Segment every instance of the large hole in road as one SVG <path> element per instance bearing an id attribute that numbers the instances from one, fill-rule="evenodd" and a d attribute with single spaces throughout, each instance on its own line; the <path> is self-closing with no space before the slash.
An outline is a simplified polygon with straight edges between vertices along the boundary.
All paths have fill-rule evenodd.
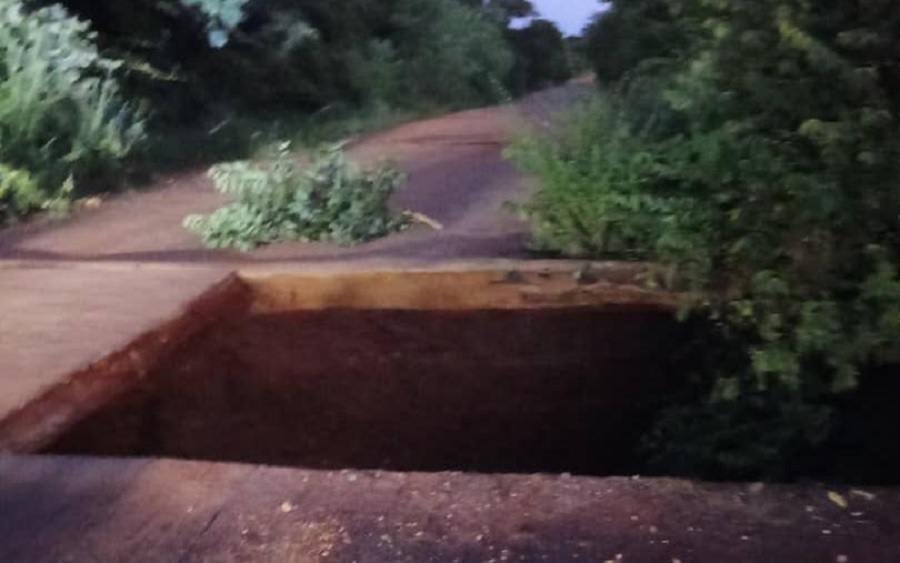
<path id="1" fill-rule="evenodd" d="M 389 302 L 360 307 L 357 293 L 350 308 L 332 299 L 324 309 L 259 308 L 225 319 L 183 343 L 148 374 L 57 437 L 45 452 L 113 456 L 155 456 L 324 468 L 390 469 L 407 471 L 550 472 L 602 475 L 629 473 L 636 468 L 635 445 L 651 421 L 660 397 L 675 383 L 666 363 L 678 326 L 667 311 L 652 307 L 570 305 L 547 307 L 463 307 L 395 308 Z M 472 290 L 463 282 L 458 291 Z"/>

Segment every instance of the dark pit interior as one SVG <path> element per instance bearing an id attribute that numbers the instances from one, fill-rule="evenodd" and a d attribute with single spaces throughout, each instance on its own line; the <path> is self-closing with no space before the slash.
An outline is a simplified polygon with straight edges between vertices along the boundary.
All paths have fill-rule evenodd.
<path id="1" fill-rule="evenodd" d="M 626 309 L 564 308 L 549 310 L 473 310 L 465 311 L 342 309 L 246 314 L 220 323 L 186 343 L 134 386 L 63 434 L 46 450 L 53 453 L 122 456 L 156 456 L 325 468 L 382 468 L 396 470 L 506 472 L 567 472 L 592 475 L 623 474 L 636 469 L 635 445 L 651 420 L 659 399 L 676 383 L 665 364 L 679 329 L 669 313 Z"/>

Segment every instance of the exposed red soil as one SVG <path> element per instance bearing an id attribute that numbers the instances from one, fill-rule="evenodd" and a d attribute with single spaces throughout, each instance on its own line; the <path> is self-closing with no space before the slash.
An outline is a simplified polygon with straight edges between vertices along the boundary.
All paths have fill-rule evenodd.
<path id="1" fill-rule="evenodd" d="M 128 396 L 114 401 L 61 438 L 49 451 L 70 454 L 159 456 L 339 469 L 348 467 L 413 471 L 465 470 L 475 472 L 566 472 L 603 475 L 635 472 L 634 445 L 650 423 L 656 400 L 679 383 L 665 368 L 677 326 L 669 313 L 575 308 L 514 311 L 445 311 L 335 310 L 256 314 L 222 323 L 189 342 L 138 383 Z"/>

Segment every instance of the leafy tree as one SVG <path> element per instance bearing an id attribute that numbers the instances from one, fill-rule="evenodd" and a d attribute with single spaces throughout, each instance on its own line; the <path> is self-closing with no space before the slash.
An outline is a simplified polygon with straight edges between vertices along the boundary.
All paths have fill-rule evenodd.
<path id="1" fill-rule="evenodd" d="M 210 45 L 216 48 L 224 46 L 228 41 L 228 36 L 244 19 L 244 10 L 249 0 L 180 0 L 182 5 L 198 9 L 206 19 L 206 26 Z"/>
<path id="2" fill-rule="evenodd" d="M 600 83 L 614 82 L 641 63 L 660 58 L 668 58 L 686 46 L 687 38 L 683 27 L 676 23 L 669 0 L 612 0 L 605 3 L 605 10 L 597 14 L 585 32 L 587 56 L 592 61 L 596 77 Z"/>
<path id="3" fill-rule="evenodd" d="M 479 7 L 494 11 L 502 17 L 506 23 L 515 18 L 523 18 L 535 16 L 537 12 L 533 4 L 530 0 L 460 0 L 465 4 L 471 7 Z"/>
<path id="4" fill-rule="evenodd" d="M 204 107 L 229 106 L 252 111 L 315 111 L 324 107 L 368 104 L 376 101 L 402 107 L 449 104 L 455 107 L 497 100 L 510 64 L 509 48 L 503 42 L 501 26 L 485 7 L 468 6 L 457 0 L 349 0 L 339 3 L 326 0 L 93 0 L 63 0 L 93 23 L 100 33 L 105 47 L 133 62 L 131 69 L 149 71 L 131 73 L 132 91 L 140 95 L 151 93 L 173 122 L 204 114 Z"/>
<path id="5" fill-rule="evenodd" d="M 521 29 L 513 29 L 508 32 L 509 41 L 512 45 L 516 60 L 511 83 L 514 93 L 520 93 L 535 90 L 564 82 L 572 77 L 568 47 L 562 33 L 555 24 L 547 20 L 538 19 Z"/>
<path id="6" fill-rule="evenodd" d="M 623 76 L 608 96 L 585 114 L 567 139 L 544 146 L 524 145 L 522 160 L 543 177 L 543 187 L 527 211 L 535 223 L 539 244 L 568 253 L 620 253 L 650 259 L 663 266 L 659 282 L 688 291 L 687 312 L 708 319 L 700 345 L 704 356 L 695 362 L 697 387 L 664 415 L 648 442 L 654 460 L 662 470 L 731 477 L 788 476 L 807 452 L 822 445 L 831 433 L 839 397 L 855 391 L 876 366 L 895 365 L 900 359 L 900 191 L 900 85 L 896 55 L 900 50 L 900 4 L 884 1 L 861 2 L 785 0 L 742 1 L 674 0 L 665 3 L 652 36 L 673 38 L 632 47 L 648 23 L 619 16 L 618 38 L 627 54 L 608 77 Z"/>
<path id="7" fill-rule="evenodd" d="M 395 9 L 390 20 L 395 30 L 397 55 L 403 62 L 398 80 L 398 95 L 451 107 L 457 107 L 501 100 L 504 91 L 504 81 L 512 63 L 511 54 L 500 29 L 481 11 L 467 8 L 454 0 L 402 0 Z"/>
<path id="8" fill-rule="evenodd" d="M 485 5 L 489 8 L 493 8 L 498 10 L 509 18 L 524 18 L 536 15 L 536 11 L 532 2 L 528 0 L 488 0 Z"/>

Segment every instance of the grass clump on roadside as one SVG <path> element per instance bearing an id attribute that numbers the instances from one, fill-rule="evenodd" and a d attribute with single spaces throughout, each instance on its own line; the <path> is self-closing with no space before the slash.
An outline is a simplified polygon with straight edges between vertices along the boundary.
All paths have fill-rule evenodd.
<path id="1" fill-rule="evenodd" d="M 321 241 L 349 245 L 368 241 L 401 230 L 409 223 L 406 215 L 393 213 L 388 206 L 389 197 L 406 181 L 403 173 L 389 166 L 380 166 L 371 170 L 362 170 L 350 163 L 339 145 L 317 151 L 309 165 L 301 168 L 294 159 L 288 142 L 279 146 L 275 159 L 258 166 L 245 161 L 216 165 L 209 172 L 217 190 L 233 197 L 232 201 L 210 215 L 191 215 L 184 220 L 185 227 L 199 234 L 207 247 L 247 250 L 278 241 Z"/>

